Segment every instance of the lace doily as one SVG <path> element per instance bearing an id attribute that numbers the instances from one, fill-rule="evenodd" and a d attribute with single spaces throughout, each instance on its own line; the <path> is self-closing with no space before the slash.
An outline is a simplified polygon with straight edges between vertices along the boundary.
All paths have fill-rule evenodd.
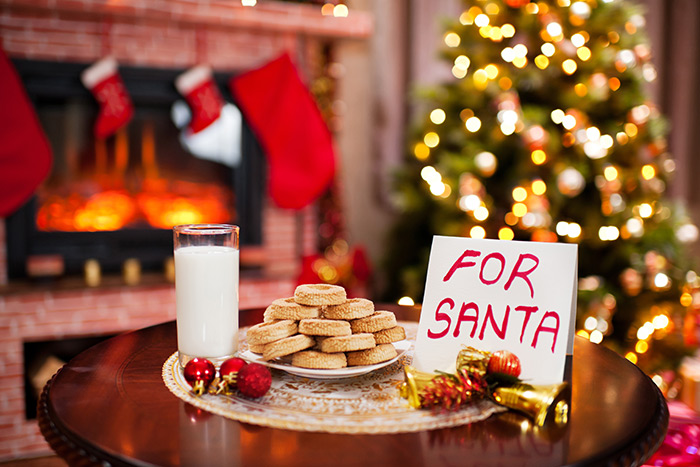
<path id="1" fill-rule="evenodd" d="M 177 352 L 170 356 L 163 365 L 162 376 L 166 385 L 173 394 L 184 401 L 207 411 L 238 421 L 276 428 L 337 433 L 393 433 L 418 431 L 455 426 L 483 420 L 506 409 L 486 400 L 472 404 L 458 411 L 441 413 L 411 408 L 406 400 L 399 397 L 399 387 L 403 380 L 403 366 L 412 362 L 413 344 L 410 349 L 398 360 L 392 364 L 367 374 L 350 378 L 333 380 L 318 380 L 296 376 L 277 369 L 272 369 L 272 386 L 264 398 L 252 399 L 241 396 L 204 395 L 199 397 L 193 395 L 178 363 Z M 418 323 L 410 322 L 400 322 L 406 331 L 408 341 L 414 342 Z M 239 333 L 239 349 L 247 349 L 246 328 L 242 328 Z"/>

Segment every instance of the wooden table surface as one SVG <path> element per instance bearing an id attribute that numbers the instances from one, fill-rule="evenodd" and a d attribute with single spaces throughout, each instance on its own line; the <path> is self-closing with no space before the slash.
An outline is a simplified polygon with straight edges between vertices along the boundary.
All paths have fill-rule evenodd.
<path id="1" fill-rule="evenodd" d="M 161 378 L 162 363 L 176 350 L 176 330 L 174 321 L 111 338 L 75 357 L 47 383 L 39 403 L 38 419 L 42 432 L 55 451 L 72 465 L 248 465 L 263 466 L 360 465 L 405 466 L 420 465 L 441 466 L 458 465 L 491 466 L 639 465 L 655 451 L 663 440 L 668 424 L 668 411 L 664 398 L 654 383 L 635 366 L 611 351 L 577 337 L 574 349 L 570 421 L 564 429 L 534 430 L 526 418 L 514 412 L 507 412 L 474 424 L 423 432 L 379 435 L 350 435 L 284 430 L 242 423 L 203 411 L 184 402 L 169 392 Z M 262 321 L 262 309 L 241 312 L 241 327 Z M 404 307 L 389 307 L 402 320 L 418 320 L 418 310 Z"/>

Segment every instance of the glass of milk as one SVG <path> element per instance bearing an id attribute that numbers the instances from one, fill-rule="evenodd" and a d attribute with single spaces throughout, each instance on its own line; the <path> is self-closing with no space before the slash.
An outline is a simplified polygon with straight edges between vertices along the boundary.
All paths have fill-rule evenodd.
<path id="1" fill-rule="evenodd" d="M 207 358 L 217 366 L 237 352 L 238 343 L 239 257 L 239 226 L 224 224 L 192 224 L 174 226 L 174 248 L 177 338 L 180 365 L 184 366 L 193 357 Z"/>

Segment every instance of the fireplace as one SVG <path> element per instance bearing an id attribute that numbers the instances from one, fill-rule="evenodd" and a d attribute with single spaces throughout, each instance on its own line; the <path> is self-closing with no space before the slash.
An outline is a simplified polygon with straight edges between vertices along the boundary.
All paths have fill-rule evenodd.
<path id="1" fill-rule="evenodd" d="M 180 141 L 181 130 L 174 124 L 172 116 L 175 110 L 184 108 L 184 102 L 174 87 L 175 78 L 185 70 L 121 66 L 119 71 L 134 105 L 134 116 L 128 125 L 106 140 L 94 138 L 92 129 L 98 108 L 96 101 L 80 81 L 80 74 L 87 64 L 25 60 L 14 60 L 14 64 L 25 86 L 53 150 L 54 162 L 52 173 L 29 202 L 6 221 L 8 273 L 11 280 L 46 273 L 46 268 L 38 271 L 26 266 L 50 258 L 54 265 L 49 271 L 70 275 L 81 273 L 86 260 L 97 260 L 104 273 L 118 271 L 126 259 L 136 259 L 143 270 L 161 270 L 172 252 L 171 226 L 186 223 L 235 223 L 241 227 L 241 243 L 242 247 L 260 245 L 262 222 L 261 218 L 264 187 L 264 154 L 244 120 L 241 126 L 241 156 L 233 167 L 193 155 Z M 214 75 L 221 92 L 228 103 L 232 101 L 226 86 L 228 75 Z"/>

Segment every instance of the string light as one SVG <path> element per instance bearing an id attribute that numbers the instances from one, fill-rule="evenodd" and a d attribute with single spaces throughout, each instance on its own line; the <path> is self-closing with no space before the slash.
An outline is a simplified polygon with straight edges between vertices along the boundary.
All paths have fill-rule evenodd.
<path id="1" fill-rule="evenodd" d="M 336 4 L 333 10 L 333 16 L 336 17 L 347 17 L 349 13 L 348 7 L 344 4 Z"/>
<path id="2" fill-rule="evenodd" d="M 503 227 L 499 230 L 498 234 L 498 238 L 501 240 L 513 240 L 514 238 L 514 234 L 513 230 L 508 227 Z"/>
<path id="3" fill-rule="evenodd" d="M 475 226 L 470 229 L 470 230 L 469 234 L 471 238 L 480 239 L 484 239 L 486 236 L 486 232 L 484 228 L 480 226 Z"/>
<path id="4" fill-rule="evenodd" d="M 448 32 L 444 37 L 444 41 L 447 46 L 453 48 L 457 47 L 461 44 L 461 39 L 459 35 L 453 32 Z"/>
<path id="5" fill-rule="evenodd" d="M 433 110 L 430 114 L 430 120 L 435 124 L 439 124 L 437 125 L 444 123 L 446 116 L 445 111 L 439 108 Z"/>

